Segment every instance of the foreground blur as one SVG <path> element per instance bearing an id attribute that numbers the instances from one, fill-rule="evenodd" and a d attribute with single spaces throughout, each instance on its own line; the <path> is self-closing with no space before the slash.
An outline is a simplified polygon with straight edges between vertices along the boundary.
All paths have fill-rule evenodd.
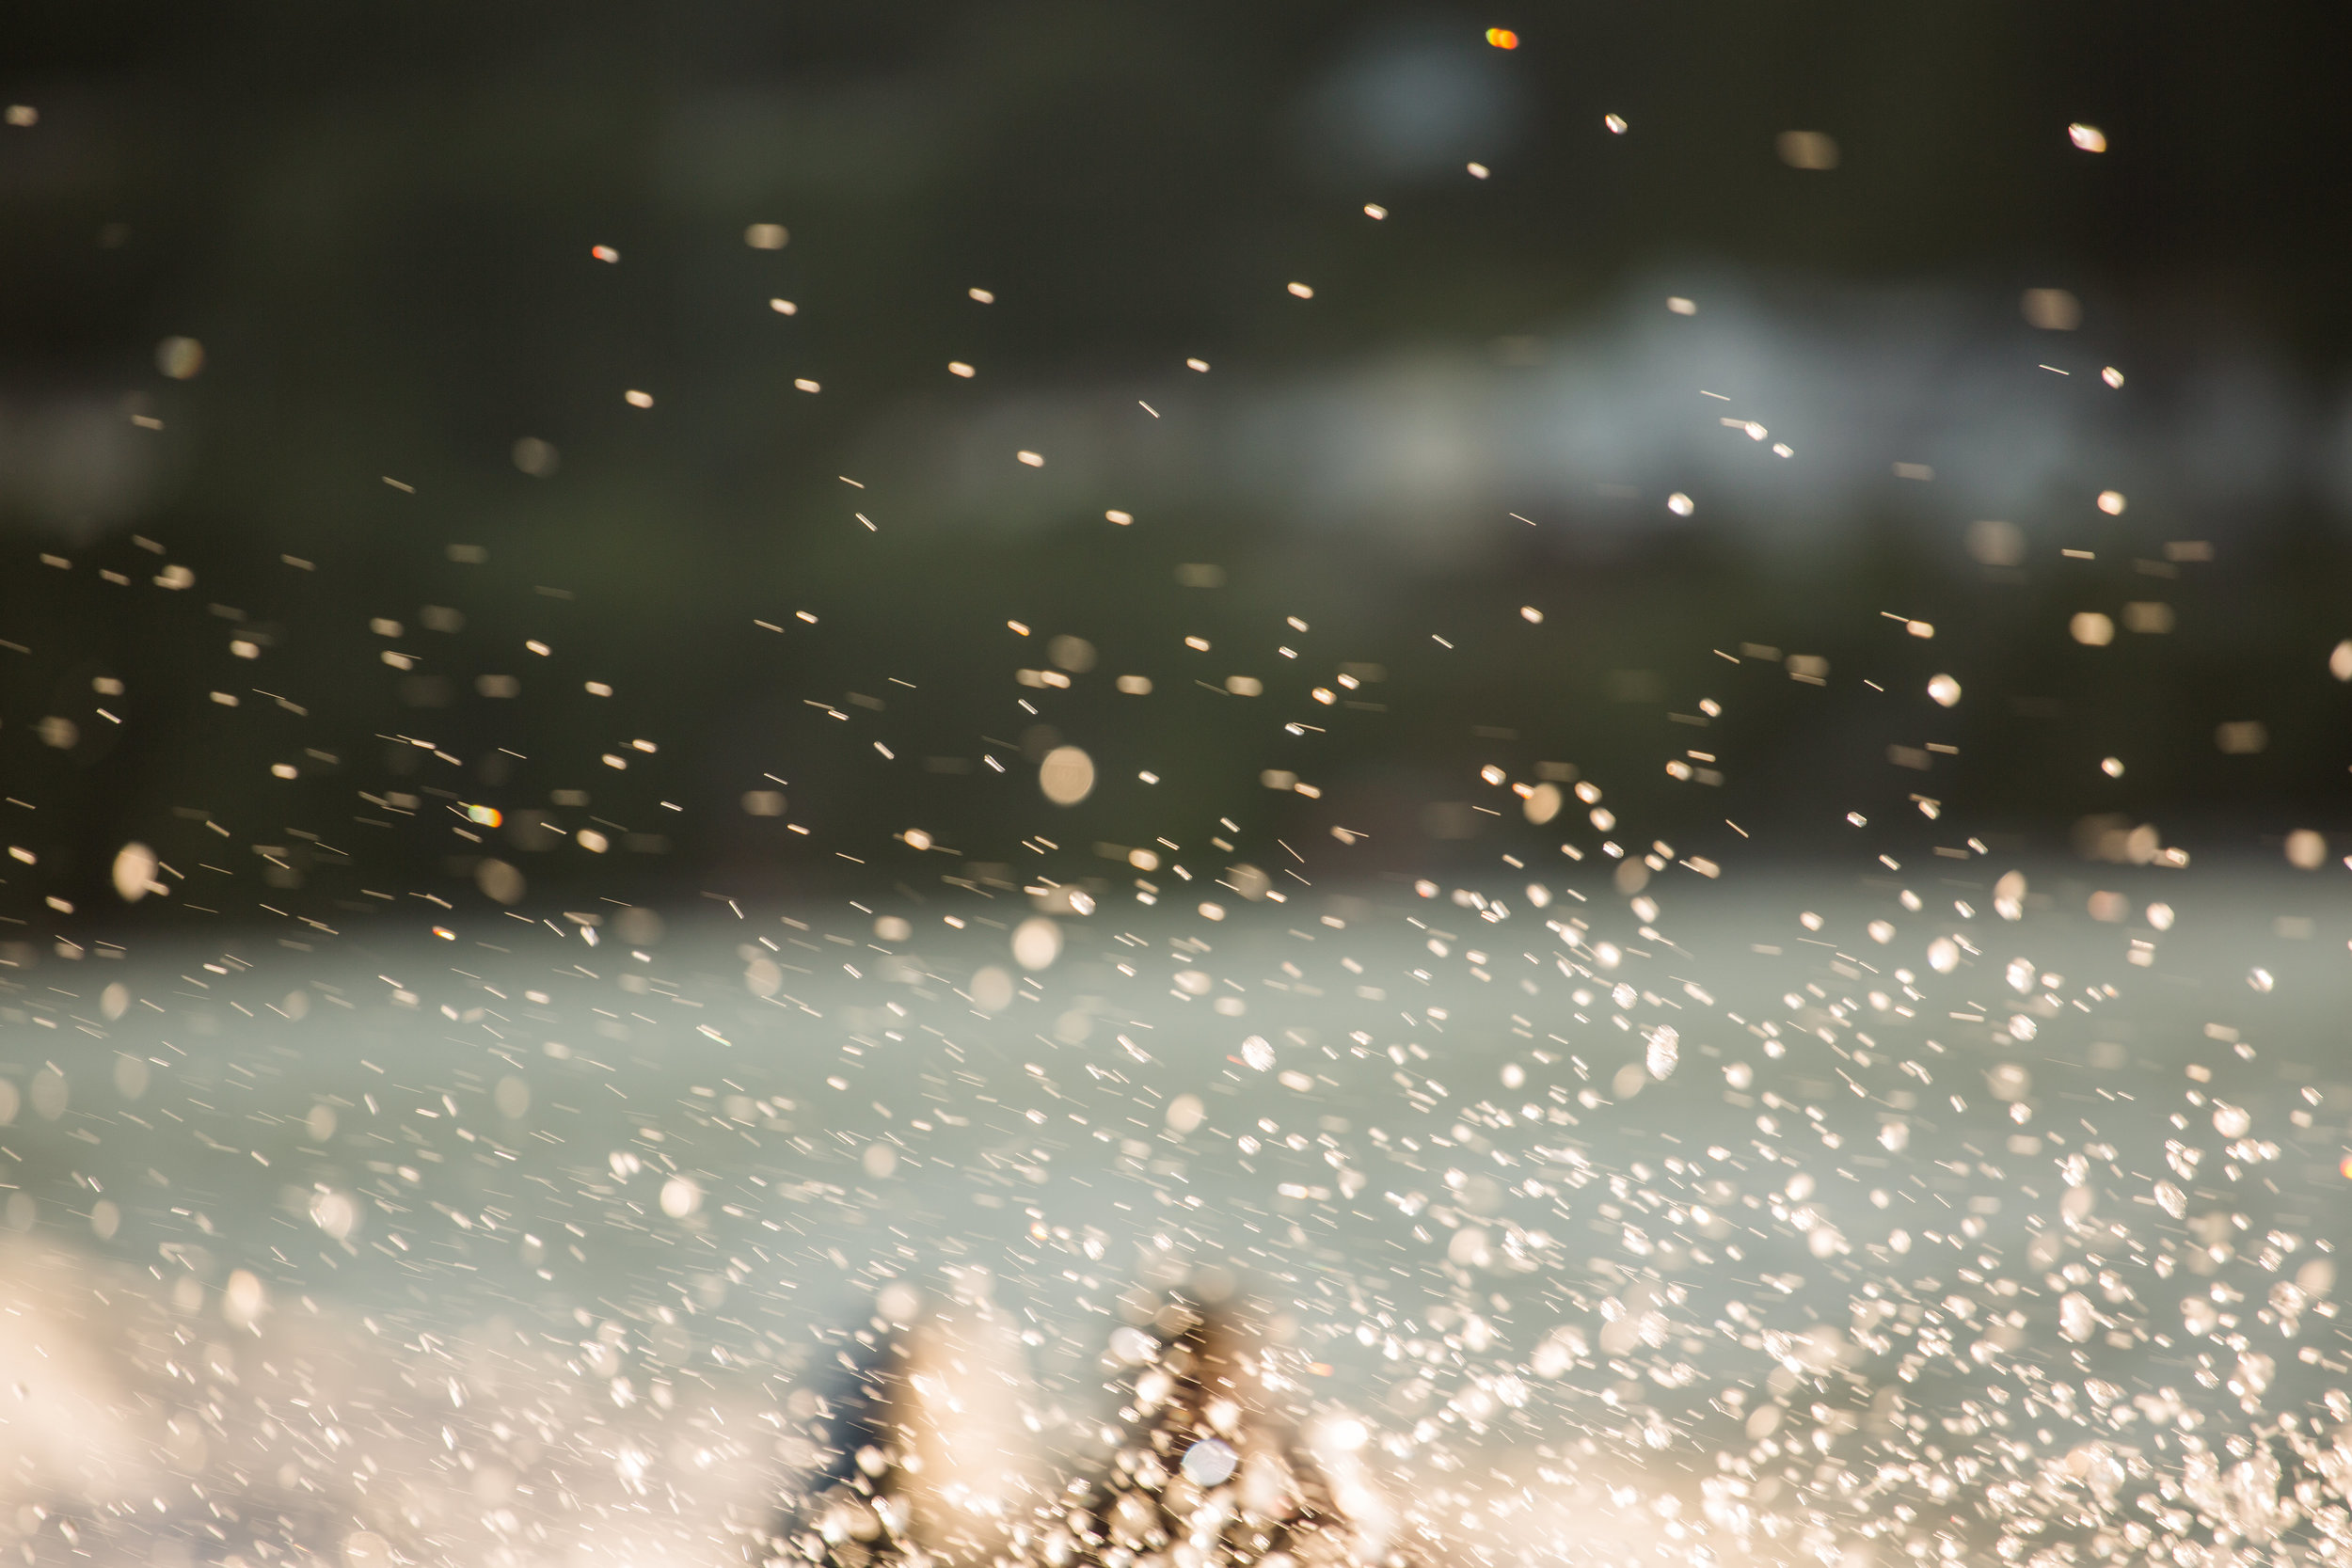
<path id="1" fill-rule="evenodd" d="M 1783 1560 L 2242 1547 L 2301 1560 L 2344 1525 L 2333 1246 L 2347 1096 L 2325 1046 L 2352 922 L 2306 878 L 2144 870 L 2088 917 L 2086 890 L 2046 874 L 1999 918 L 1989 864 L 1904 885 L 1660 883 L 1643 899 L 1549 883 L 1254 906 L 1221 922 L 1140 910 L 1063 917 L 1020 965 L 1012 920 L 930 921 L 887 942 L 856 910 L 751 911 L 639 949 L 524 932 L 510 953 L 431 941 L 332 959 L 269 949 L 44 960 L 7 998 L 8 1364 L 0 1522 L 31 1560 L 714 1562 L 803 1540 L 875 1432 L 875 1370 L 902 1378 L 896 1455 L 921 1461 L 910 1538 L 949 1557 L 997 1552 L 1071 1477 L 1109 1475 L 1168 1335 L 1168 1291 L 1211 1290 L 1249 1337 L 1249 1423 L 1351 1456 L 1386 1554 Z"/>

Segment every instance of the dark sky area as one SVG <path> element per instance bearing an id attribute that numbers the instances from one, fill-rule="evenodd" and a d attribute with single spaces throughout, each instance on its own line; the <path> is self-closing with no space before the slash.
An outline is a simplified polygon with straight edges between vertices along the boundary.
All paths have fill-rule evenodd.
<path id="1" fill-rule="evenodd" d="M 349 915 L 366 887 L 473 897 L 483 856 L 508 855 L 541 887 L 635 897 L 866 884 L 914 824 L 962 854 L 892 876 L 983 875 L 1041 833 L 1068 851 L 1224 833 L 1352 846 L 1359 875 L 1530 853 L 1515 799 L 1477 776 L 1587 778 L 1708 846 L 1728 830 L 1792 857 L 1836 843 L 1846 814 L 1953 800 L 2011 845 L 2063 851 L 2092 817 L 2224 854 L 2339 821 L 2352 745 L 2328 653 L 2352 627 L 2341 602 L 2352 499 L 2352 365 L 2341 77 L 2352 26 L 2336 8 L 1677 5 L 1497 11 L 1370 6 L 420 6 L 18 7 L 1 21 L 0 344 L 0 766 L 18 860 L 0 907 L 26 920 L 100 905 L 117 847 L 138 838 L 174 865 L 234 853 L 246 910 L 268 879 Z M 1103 784 L 1074 811 L 1040 802 L 1036 760 L 1064 741 L 1089 751 Z M 479 847 L 450 835 L 470 805 L 501 815 Z M 1969 694 L 1947 711 L 1922 694 L 1945 672 Z"/>

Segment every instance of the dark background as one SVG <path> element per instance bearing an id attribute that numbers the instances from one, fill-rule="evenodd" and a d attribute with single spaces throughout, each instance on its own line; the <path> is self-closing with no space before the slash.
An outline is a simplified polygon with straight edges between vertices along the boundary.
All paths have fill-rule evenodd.
<path id="1" fill-rule="evenodd" d="M 140 839 L 187 880 L 174 904 L 334 923 L 423 894 L 481 909 L 479 858 L 512 859 L 539 902 L 931 886 L 938 875 L 1110 875 L 1093 847 L 1224 838 L 1269 867 L 1293 845 L 1319 877 L 1483 867 L 1599 837 L 1566 816 L 1539 832 L 1476 769 L 1567 763 L 1604 784 L 1628 835 L 1727 860 L 1851 850 L 1844 816 L 1943 806 L 1917 842 L 2067 850 L 2087 816 L 2142 823 L 2198 853 L 2267 852 L 2294 827 L 2338 828 L 2352 743 L 2327 656 L 2341 637 L 2351 481 L 2341 11 L 2106 6 L 1459 8 L 1170 6 L 19 6 L 0 21 L 0 92 L 39 113 L 0 143 L 0 827 L 15 847 L 0 913 L 59 932 L 112 929 L 115 849 Z M 1055 735 L 1089 751 L 1102 782 L 1074 812 L 1041 800 L 1032 764 Z M 2070 616 L 2165 603 L 2175 629 L 2080 647 Z M 1063 633 L 1100 650 L 1068 690 L 1016 685 Z M 611 832 L 610 854 L 510 832 L 527 814 Z M 1774 138 L 1795 128 L 1836 137 L 1836 169 L 1787 167 Z M 2020 312 L 2026 289 L 2068 290 L 2080 326 L 2039 331 Z M 2015 525 L 2014 563 L 1972 560 L 1963 535 L 1984 517 Z M 1382 668 L 1343 708 L 1309 699 L 1344 663 Z M 917 856 L 891 836 L 914 825 L 983 870 Z M 1661 771 L 1693 748 L 1718 759 L 1720 787 Z M 1743 644 L 1827 658 L 1820 688 Z M 2225 755 L 2217 724 L 2260 721 L 2265 749 Z M 470 803 L 507 816 L 478 847 L 453 835 Z M 199 340 L 200 372 L 167 375 L 159 342 Z M 1778 461 L 1723 417 L 1757 420 L 1798 450 Z M 1931 741 L 1957 748 L 1922 772 L 1887 758 Z M 1318 800 L 1262 787 L 1269 768 L 1320 784 Z M 1967 689 L 1948 713 L 1921 695 L 1938 671 Z M 517 467 L 522 437 L 552 444 L 551 473 Z M 753 223 L 787 225 L 784 249 L 748 246 Z M 2104 155 L 2070 145 L 2070 121 L 2104 129 Z M 784 817 L 742 809 L 780 780 Z"/>

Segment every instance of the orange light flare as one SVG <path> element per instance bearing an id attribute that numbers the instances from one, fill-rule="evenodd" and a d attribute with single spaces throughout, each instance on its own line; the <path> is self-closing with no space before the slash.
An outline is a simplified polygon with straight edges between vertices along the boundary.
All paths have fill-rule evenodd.
<path id="1" fill-rule="evenodd" d="M 1515 50 L 1519 44 L 1518 35 L 1510 29 L 1498 27 L 1486 30 L 1486 40 L 1493 47 L 1503 50 Z"/>

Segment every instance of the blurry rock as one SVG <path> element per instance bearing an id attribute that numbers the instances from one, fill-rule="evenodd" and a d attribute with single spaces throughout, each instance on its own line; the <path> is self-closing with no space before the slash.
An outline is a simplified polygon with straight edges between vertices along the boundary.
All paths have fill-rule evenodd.
<path id="1" fill-rule="evenodd" d="M 1394 1531 L 1392 1509 L 1356 1457 L 1369 1434 L 1360 1421 L 1328 1416 L 1306 1431 L 1272 1397 L 1259 1371 L 1263 1351 L 1235 1312 L 1179 1298 L 1156 1315 L 1157 1340 L 1124 1330 L 1120 1359 L 1139 1362 L 1129 1404 L 1133 1424 L 1105 1467 L 1072 1481 L 1053 1511 L 1035 1517 L 1020 1540 L 1025 1557 L 1049 1563 L 1107 1563 L 1147 1559 L 1184 1545 L 1196 1560 L 1246 1564 L 1375 1562 L 1387 1557 Z"/>

